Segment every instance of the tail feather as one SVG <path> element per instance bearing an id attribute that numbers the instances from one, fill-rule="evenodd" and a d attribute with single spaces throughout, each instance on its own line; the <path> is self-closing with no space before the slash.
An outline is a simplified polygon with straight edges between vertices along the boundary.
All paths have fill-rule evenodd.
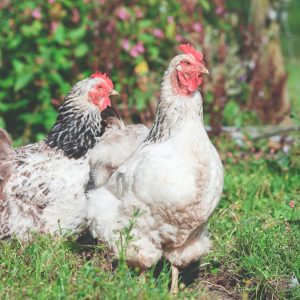
<path id="1" fill-rule="evenodd" d="M 5 130 L 0 128 L 0 159 L 4 159 L 3 160 L 8 156 L 12 155 L 13 153 L 12 143 L 10 138 L 8 134 Z"/>
<path id="2" fill-rule="evenodd" d="M 3 193 L 3 188 L 4 186 L 11 174 L 11 158 L 12 158 L 14 154 L 14 150 L 12 147 L 12 143 L 10 138 L 8 134 L 5 130 L 0 128 L 0 200 L 2 200 L 4 196 Z"/>
<path id="3" fill-rule="evenodd" d="M 11 234 L 8 220 L 10 215 L 10 214 L 5 195 L 4 188 L 5 185 L 11 175 L 12 171 L 12 159 L 14 155 L 14 150 L 12 147 L 12 143 L 10 138 L 8 134 L 5 130 L 0 128 L 0 239 L 9 238 Z"/>

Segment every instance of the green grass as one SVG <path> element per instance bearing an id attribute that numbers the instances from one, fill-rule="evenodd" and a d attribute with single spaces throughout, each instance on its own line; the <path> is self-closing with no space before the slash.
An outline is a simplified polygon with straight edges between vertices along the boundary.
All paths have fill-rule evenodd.
<path id="1" fill-rule="evenodd" d="M 183 278 L 178 299 L 198 299 L 205 295 L 206 299 L 217 299 L 219 295 L 241 299 L 300 299 L 300 288 L 292 289 L 288 286 L 293 275 L 300 281 L 300 170 L 298 160 L 290 156 L 279 154 L 275 157 L 255 159 L 256 154 L 249 154 L 241 159 L 240 154 L 233 157 L 226 157 L 225 153 L 231 149 L 227 145 L 222 150 L 226 170 L 224 195 L 220 204 L 210 223 L 210 229 L 214 245 L 210 254 L 201 260 L 193 269 L 185 270 L 182 274 Z M 37 236 L 34 242 L 22 244 L 16 240 L 0 242 L 0 299 L 169 299 L 168 286 L 170 280 L 169 265 L 163 261 L 160 273 L 154 268 L 141 275 L 135 270 L 128 269 L 123 262 L 113 268 L 104 249 L 99 246 L 81 247 L 74 243 L 63 238 L 51 238 L 47 236 Z M 295 209 L 290 208 L 289 200 L 295 200 Z M 191 277 L 186 282 L 185 277 Z"/>

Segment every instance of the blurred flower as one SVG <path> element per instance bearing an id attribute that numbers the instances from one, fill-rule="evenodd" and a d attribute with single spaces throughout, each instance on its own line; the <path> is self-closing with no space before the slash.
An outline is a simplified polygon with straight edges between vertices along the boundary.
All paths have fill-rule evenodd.
<path id="1" fill-rule="evenodd" d="M 48 0 L 48 3 L 52 4 L 55 3 L 55 0 Z"/>
<path id="2" fill-rule="evenodd" d="M 143 43 L 139 41 L 138 43 L 131 48 L 129 53 L 132 57 L 136 57 L 140 54 L 144 53 L 145 49 Z"/>
<path id="3" fill-rule="evenodd" d="M 273 9 L 271 9 L 268 11 L 268 15 L 269 19 L 273 21 L 276 20 L 277 16 L 277 12 Z"/>
<path id="4" fill-rule="evenodd" d="M 136 47 L 138 52 L 140 53 L 144 53 L 145 49 L 143 43 L 139 41 L 136 45 L 135 47 Z"/>
<path id="5" fill-rule="evenodd" d="M 155 28 L 153 31 L 153 35 L 157 38 L 163 38 L 164 36 L 164 32 L 159 28 Z"/>
<path id="6" fill-rule="evenodd" d="M 244 75 L 243 73 L 243 75 L 239 77 L 239 80 L 243 82 L 245 82 L 247 78 L 245 73 Z"/>
<path id="7" fill-rule="evenodd" d="M 143 75 L 147 73 L 148 73 L 149 69 L 147 62 L 144 59 L 143 61 L 136 65 L 134 70 L 136 71 L 134 72 L 138 75 Z"/>
<path id="8" fill-rule="evenodd" d="M 177 42 L 182 42 L 184 39 L 182 35 L 178 34 L 177 33 L 175 38 Z"/>
<path id="9" fill-rule="evenodd" d="M 122 39 L 121 44 L 122 48 L 127 51 L 130 49 L 130 43 L 128 39 Z"/>
<path id="10" fill-rule="evenodd" d="M 33 10 L 31 15 L 33 15 L 31 16 L 35 19 L 41 19 L 42 17 L 40 8 L 37 8 Z"/>
<path id="11" fill-rule="evenodd" d="M 220 6 L 215 9 L 215 14 L 218 15 L 222 15 L 225 11 L 225 10 L 223 6 Z"/>
<path id="12" fill-rule="evenodd" d="M 59 22 L 53 21 L 52 23 L 51 21 L 50 28 L 50 32 L 53 34 L 56 30 L 59 24 Z"/>
<path id="13" fill-rule="evenodd" d="M 37 64 L 42 64 L 44 61 L 42 57 L 37 57 L 35 60 Z"/>
<path id="14" fill-rule="evenodd" d="M 123 7 L 119 9 L 118 8 L 117 15 L 119 18 L 121 20 L 125 21 L 130 19 L 130 15 L 127 10 L 127 9 Z"/>
<path id="15" fill-rule="evenodd" d="M 115 25 L 111 20 L 107 25 L 105 29 L 105 31 L 109 33 L 113 32 L 113 31 L 115 27 Z"/>
<path id="16" fill-rule="evenodd" d="M 39 87 L 43 87 L 45 85 L 45 81 L 40 79 L 34 81 L 35 86 Z"/>
<path id="17" fill-rule="evenodd" d="M 193 24 L 193 28 L 195 31 L 200 33 L 201 31 L 202 33 L 202 28 L 203 30 L 202 25 L 202 24 L 198 22 L 197 22 Z"/>
<path id="18" fill-rule="evenodd" d="M 295 203 L 292 199 L 289 203 L 289 205 L 292 209 L 293 207 L 294 209 Z"/>
<path id="19" fill-rule="evenodd" d="M 52 100 L 51 98 L 51 103 L 55 106 L 57 107 L 61 105 L 61 101 L 58 99 L 53 98 Z"/>
<path id="20" fill-rule="evenodd" d="M 76 23 L 75 24 L 79 22 L 80 20 L 80 16 L 79 12 L 77 8 L 73 8 L 72 11 L 72 19 L 71 17 L 72 23 Z"/>
<path id="21" fill-rule="evenodd" d="M 129 52 L 132 57 L 137 57 L 139 54 L 136 48 L 137 47 L 132 47 L 134 48 L 131 48 L 130 52 Z"/>
<path id="22" fill-rule="evenodd" d="M 143 12 L 140 8 L 137 8 L 135 9 L 136 17 L 140 19 L 141 17 L 142 19 L 144 15 Z"/>
<path id="23" fill-rule="evenodd" d="M 169 24 L 170 23 L 173 23 L 174 21 L 174 17 L 172 16 L 168 16 L 167 20 Z"/>
<path id="24" fill-rule="evenodd" d="M 98 0 L 98 3 L 102 5 L 105 4 L 106 0 Z"/>

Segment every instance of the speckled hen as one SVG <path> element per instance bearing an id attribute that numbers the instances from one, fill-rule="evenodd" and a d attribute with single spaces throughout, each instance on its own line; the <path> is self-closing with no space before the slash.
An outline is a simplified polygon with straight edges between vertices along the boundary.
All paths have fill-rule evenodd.
<path id="1" fill-rule="evenodd" d="M 144 141 L 125 163 L 118 168 L 110 178 L 105 186 L 89 193 L 89 203 L 88 216 L 91 222 L 90 229 L 92 234 L 109 245 L 115 253 L 119 256 L 122 242 L 120 233 L 133 222 L 132 237 L 126 249 L 126 257 L 129 264 L 143 269 L 153 266 L 163 255 L 172 265 L 172 293 L 177 291 L 178 267 L 184 267 L 209 251 L 211 245 L 208 234 L 207 225 L 209 218 L 220 200 L 223 187 L 223 170 L 221 161 L 204 128 L 203 121 L 202 98 L 198 89 L 202 81 L 202 74 L 208 72 L 203 61 L 202 53 L 197 51 L 191 45 L 181 45 L 180 49 L 184 54 L 177 55 L 170 63 L 163 78 L 155 123 Z"/>
<path id="2" fill-rule="evenodd" d="M 102 169 L 97 160 L 93 163 L 89 156 L 95 155 L 92 151 L 97 145 L 97 151 L 102 148 L 97 143 L 104 144 L 107 149 L 112 145 L 108 137 L 112 138 L 120 131 L 127 131 L 123 123 L 110 106 L 110 95 L 117 94 L 113 89 L 113 83 L 106 75 L 97 72 L 90 77 L 79 82 L 72 87 L 59 111 L 56 122 L 44 141 L 15 149 L 11 148 L 9 139 L 5 131 L 0 132 L 0 239 L 10 238 L 14 234 L 23 240 L 30 238 L 31 232 L 48 233 L 53 234 L 59 232 L 79 233 L 87 227 L 86 208 L 87 203 L 86 194 L 87 189 L 95 184 L 90 180 L 90 172 L 95 168 Z M 123 162 L 137 146 L 129 139 L 128 144 L 135 148 L 129 148 L 129 154 L 125 153 L 118 159 Z M 107 134 L 103 137 L 103 133 L 112 132 L 112 137 Z M 104 156 L 102 158 L 104 168 L 106 168 Z"/>

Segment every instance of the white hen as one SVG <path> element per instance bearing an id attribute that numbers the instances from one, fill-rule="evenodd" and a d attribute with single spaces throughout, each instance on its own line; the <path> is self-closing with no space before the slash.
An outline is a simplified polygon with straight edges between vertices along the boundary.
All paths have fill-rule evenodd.
<path id="1" fill-rule="evenodd" d="M 92 234 L 109 245 L 116 254 L 120 255 L 120 232 L 129 225 L 133 218 L 135 225 L 131 232 L 133 237 L 126 250 L 126 257 L 129 264 L 145 268 L 152 266 L 164 255 L 174 267 L 183 267 L 208 252 L 210 245 L 207 229 L 207 223 L 221 196 L 223 185 L 223 170 L 221 161 L 204 128 L 203 122 L 202 99 L 197 89 L 202 80 L 202 73 L 208 73 L 203 61 L 202 53 L 197 51 L 189 45 L 181 45 L 180 49 L 185 53 L 174 57 L 164 75 L 155 123 L 147 137 L 137 150 L 111 177 L 106 186 L 89 193 L 88 216 L 91 222 L 90 229 Z M 174 277 L 175 283 L 177 268 L 173 267 Z M 173 291 L 177 290 L 174 284 Z M 136 211 L 139 215 L 134 217 Z"/>

